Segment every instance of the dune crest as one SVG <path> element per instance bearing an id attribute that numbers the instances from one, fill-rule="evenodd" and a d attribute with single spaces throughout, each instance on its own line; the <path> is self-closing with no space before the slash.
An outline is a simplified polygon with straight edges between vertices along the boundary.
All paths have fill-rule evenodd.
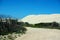
<path id="1" fill-rule="evenodd" d="M 22 20 L 23 22 L 27 22 L 32 24 L 44 22 L 52 22 L 56 21 L 56 22 L 60 23 L 60 14 L 41 14 L 39 15 L 29 15 L 23 18 Z"/>

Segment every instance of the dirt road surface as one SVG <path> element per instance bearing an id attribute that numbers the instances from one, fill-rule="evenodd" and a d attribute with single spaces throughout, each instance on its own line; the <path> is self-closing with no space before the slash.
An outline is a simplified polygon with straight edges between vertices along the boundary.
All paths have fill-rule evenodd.
<path id="1" fill-rule="evenodd" d="M 38 28 L 32 28 L 28 27 L 27 30 L 26 34 L 22 35 L 22 36 L 15 39 L 16 40 L 60 40 L 60 30 L 54 29 L 50 29 Z"/>

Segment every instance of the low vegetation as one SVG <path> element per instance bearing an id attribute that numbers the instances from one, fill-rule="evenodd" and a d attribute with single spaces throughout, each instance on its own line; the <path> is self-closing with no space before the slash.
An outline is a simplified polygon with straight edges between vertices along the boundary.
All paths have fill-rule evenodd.
<path id="1" fill-rule="evenodd" d="M 25 33 L 27 29 L 24 27 L 23 26 L 24 23 L 23 22 L 19 22 L 17 21 L 19 20 L 15 19 L 8 17 L 9 18 L 5 17 L 4 19 L 3 15 L 1 18 L 0 16 L 0 40 L 13 40 L 17 37 L 15 36 L 11 36 L 15 34 L 23 34 Z M 10 34 L 10 35 L 9 36 L 9 34 Z M 5 37 L 5 35 L 6 35 L 6 36 Z M 18 35 L 18 36 L 19 36 L 20 35 Z M 14 33 L 14 34 L 13 34 L 13 33 Z"/>
<path id="2" fill-rule="evenodd" d="M 56 22 L 46 23 L 40 23 L 34 24 L 30 24 L 27 22 L 25 22 L 25 26 L 29 27 L 40 28 L 47 28 L 56 29 L 60 29 L 60 24 Z"/>

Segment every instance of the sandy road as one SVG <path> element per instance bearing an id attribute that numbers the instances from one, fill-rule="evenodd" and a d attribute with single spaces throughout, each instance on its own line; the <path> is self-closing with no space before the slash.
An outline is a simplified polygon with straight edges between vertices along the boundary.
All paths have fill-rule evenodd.
<path id="1" fill-rule="evenodd" d="M 16 40 L 60 40 L 60 30 L 54 29 L 50 29 L 38 28 L 28 28 L 30 27 L 26 28 L 29 30 L 25 33 L 27 34 L 22 35 L 22 36 L 15 39 Z"/>

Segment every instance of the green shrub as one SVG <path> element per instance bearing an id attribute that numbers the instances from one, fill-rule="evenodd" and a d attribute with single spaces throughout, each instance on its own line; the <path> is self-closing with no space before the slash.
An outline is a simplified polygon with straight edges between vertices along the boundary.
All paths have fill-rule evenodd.
<path id="1" fill-rule="evenodd" d="M 23 23 L 19 22 L 17 21 L 19 20 L 13 19 L 5 19 L 6 22 L 2 22 L 4 21 L 1 19 L 0 24 L 0 35 L 7 35 L 7 34 L 16 32 L 17 33 L 25 33 L 26 29 L 27 30 L 24 26 L 23 28 Z M 21 24 L 18 24 L 19 23 Z"/>

